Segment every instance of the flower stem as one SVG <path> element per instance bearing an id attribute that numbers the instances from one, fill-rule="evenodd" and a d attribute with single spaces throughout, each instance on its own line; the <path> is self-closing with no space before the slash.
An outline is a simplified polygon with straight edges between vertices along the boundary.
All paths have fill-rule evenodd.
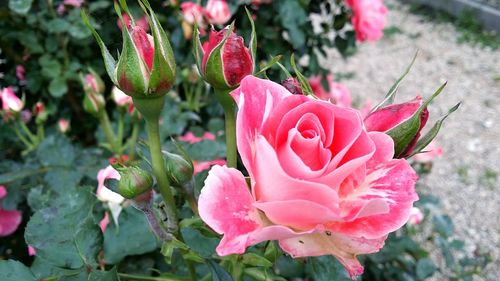
<path id="1" fill-rule="evenodd" d="M 222 106 L 224 110 L 225 116 L 225 130 L 226 142 L 227 166 L 235 168 L 237 165 L 237 156 L 236 133 L 236 128 L 235 103 L 232 98 L 229 94 L 230 90 L 225 90 L 215 89 L 215 93 L 218 100 Z"/>
<path id="2" fill-rule="evenodd" d="M 32 145 L 33 146 L 19 131 L 17 127 L 14 127 L 14 131 L 16 135 L 26 147 L 28 149 L 32 149 Z"/>
<path id="3" fill-rule="evenodd" d="M 117 140 L 116 140 L 120 145 L 121 148 L 122 146 L 123 137 L 124 131 L 124 112 L 120 111 L 119 114 L 118 125 Z"/>
<path id="4" fill-rule="evenodd" d="M 116 137 L 112 129 L 107 113 L 103 110 L 99 117 L 100 123 L 104 132 L 106 139 L 110 146 L 112 154 L 120 155 L 119 149 L 120 150 Z"/>
<path id="5" fill-rule="evenodd" d="M 34 144 L 38 143 L 37 142 L 37 138 L 30 130 L 26 125 L 24 122 L 20 121 L 19 123 L 21 128 L 25 133 L 28 137 L 30 141 Z"/>
<path id="6" fill-rule="evenodd" d="M 139 122 L 138 122 L 134 120 L 132 123 L 133 124 L 131 136 L 128 141 L 129 154 L 129 158 L 131 161 L 135 159 L 136 150 L 136 146 L 139 130 Z"/>

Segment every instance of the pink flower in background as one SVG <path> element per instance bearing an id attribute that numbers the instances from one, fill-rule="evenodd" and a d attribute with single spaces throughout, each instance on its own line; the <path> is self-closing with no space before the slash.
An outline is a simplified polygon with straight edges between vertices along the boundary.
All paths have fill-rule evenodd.
<path id="1" fill-rule="evenodd" d="M 251 3 L 253 5 L 258 6 L 264 4 L 268 4 L 272 3 L 272 0 L 252 0 Z"/>
<path id="2" fill-rule="evenodd" d="M 115 86 L 112 90 L 112 97 L 115 103 L 120 107 L 127 106 L 127 107 L 131 104 L 133 104 L 132 97 L 131 97 L 127 95 L 122 91 Z"/>
<path id="3" fill-rule="evenodd" d="M 212 166 L 216 165 L 220 165 L 221 166 L 226 165 L 226 160 L 222 159 L 214 159 L 216 160 L 206 161 L 201 161 L 203 162 L 196 161 L 192 161 L 193 165 L 193 174 L 195 175 L 198 173 L 208 169 Z"/>
<path id="4" fill-rule="evenodd" d="M 353 14 L 351 21 L 356 33 L 356 38 L 358 42 L 379 40 L 383 35 L 383 31 L 386 21 L 387 9 L 384 5 L 382 0 L 346 0 L 347 4 L 351 7 Z"/>
<path id="5" fill-rule="evenodd" d="M 26 82 L 25 77 L 25 69 L 23 65 L 17 65 L 16 68 L 16 76 L 18 80 L 22 83 Z"/>
<path id="6" fill-rule="evenodd" d="M 35 248 L 30 245 L 28 245 L 28 255 L 30 256 L 34 256 L 36 255 L 36 251 Z"/>
<path id="7" fill-rule="evenodd" d="M 416 207 L 413 207 L 411 210 L 410 215 L 408 220 L 408 224 L 412 225 L 416 225 L 420 224 L 423 220 L 424 216 L 420 209 Z"/>
<path id="8" fill-rule="evenodd" d="M 206 28 L 206 24 L 204 20 L 203 13 L 204 13 L 203 8 L 202 6 L 196 3 L 192 2 L 183 2 L 181 5 L 181 12 L 185 21 L 190 24 L 192 25 L 196 22 L 197 26 L 202 29 Z"/>
<path id="9" fill-rule="evenodd" d="M 182 136 L 179 137 L 179 140 L 193 144 L 204 140 L 215 140 L 216 138 L 214 134 L 210 132 L 204 132 L 204 134 L 200 137 L 195 136 L 192 132 L 188 132 Z"/>
<path id="10" fill-rule="evenodd" d="M 441 146 L 439 146 L 435 140 L 434 140 L 429 143 L 429 145 L 424 148 L 422 153 L 419 153 L 413 156 L 413 158 L 416 162 L 423 163 L 428 163 L 432 162 L 435 158 L 442 156 L 443 152 L 443 150 Z"/>
<path id="11" fill-rule="evenodd" d="M 235 169 L 217 165 L 212 167 L 199 197 L 199 216 L 216 232 L 224 235 L 216 251 L 221 256 L 244 253 L 247 247 L 266 240 L 278 240 L 281 248 L 293 257 L 333 255 L 342 263 L 352 277 L 359 275 L 363 272 L 363 268 L 356 258 L 357 255 L 377 252 L 383 245 L 388 234 L 404 225 L 408 219 L 413 203 L 418 197 L 414 189 L 417 175 L 405 159 L 394 159 L 394 145 L 392 139 L 384 133 L 365 131 L 359 111 L 300 95 L 293 95 L 280 85 L 270 81 L 248 76 L 242 80 L 240 87 L 230 93 L 238 104 L 237 123 L 237 139 L 238 151 L 251 179 L 250 191 L 243 173 Z"/>
<path id="12" fill-rule="evenodd" d="M 22 213 L 17 210 L 4 210 L 0 201 L 0 237 L 2 237 L 10 235 L 16 231 L 22 220 Z M 7 195 L 7 191 L 4 186 L 0 185 L 0 200 Z"/>
<path id="13" fill-rule="evenodd" d="M 106 179 L 113 179 L 120 180 L 120 174 L 110 165 L 104 169 L 100 169 L 97 175 L 98 186 L 96 192 L 97 198 L 101 201 L 107 205 L 112 215 L 114 222 L 118 225 L 118 217 L 122 210 L 121 204 L 125 199 L 124 197 L 106 187 L 105 184 Z M 101 225 L 101 229 L 104 227 Z"/>
<path id="14" fill-rule="evenodd" d="M 352 99 L 349 91 L 346 86 L 340 83 L 334 82 L 332 75 L 328 74 L 326 78 L 330 89 L 329 91 L 326 91 L 321 84 L 322 78 L 320 75 L 310 78 L 309 82 L 314 93 L 319 99 L 330 101 L 335 104 L 340 106 L 347 107 L 351 107 L 352 103 Z"/>
<path id="15" fill-rule="evenodd" d="M 77 8 L 81 7 L 82 3 L 83 5 L 84 0 L 65 0 L 61 3 L 60 3 L 57 9 L 57 14 L 59 15 L 63 15 L 66 10 L 66 6 L 71 6 Z"/>
<path id="16" fill-rule="evenodd" d="M 221 25 L 226 23 L 230 20 L 231 16 L 231 13 L 228 5 L 226 1 L 224 0 L 208 0 L 208 1 L 205 8 L 205 13 L 209 23 L 212 24 L 216 24 Z"/>
<path id="17" fill-rule="evenodd" d="M 70 124 L 69 120 L 62 118 L 61 117 L 58 121 L 58 128 L 61 133 L 65 133 L 69 130 L 70 126 Z"/>
<path id="18" fill-rule="evenodd" d="M 12 89 L 12 87 L 8 86 L 10 87 L 3 88 L 1 91 L 0 97 L 2 100 L 2 109 L 5 111 L 10 111 L 17 112 L 21 111 L 24 106 L 24 104 L 22 100 L 17 97 Z"/>
<path id="19" fill-rule="evenodd" d="M 135 19 L 135 24 L 140 27 L 145 31 L 147 32 L 149 29 L 149 25 L 147 17 L 145 15 L 140 18 L 136 20 Z M 129 28 L 131 27 L 131 20 L 128 14 L 127 13 L 123 13 L 122 16 L 124 22 L 128 29 Z M 121 31 L 122 27 L 122 24 L 120 19 L 118 19 L 117 22 L 118 27 Z"/>
<path id="20" fill-rule="evenodd" d="M 99 222 L 99 227 L 100 225 L 101 231 L 104 233 L 105 232 L 110 221 L 109 220 L 109 216 L 108 212 L 105 212 L 103 219 Z"/>

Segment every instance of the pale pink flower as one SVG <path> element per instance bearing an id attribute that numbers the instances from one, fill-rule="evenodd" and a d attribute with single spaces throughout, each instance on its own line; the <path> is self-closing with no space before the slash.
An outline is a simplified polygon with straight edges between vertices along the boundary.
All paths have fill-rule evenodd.
<path id="1" fill-rule="evenodd" d="M 314 94 L 320 99 L 329 101 L 337 105 L 345 107 L 351 107 L 352 103 L 352 99 L 349 91 L 345 85 L 338 83 L 334 81 L 332 75 L 328 74 L 326 78 L 330 89 L 329 92 L 325 90 L 322 85 L 322 78 L 320 75 L 310 78 L 309 81 Z"/>
<path id="2" fill-rule="evenodd" d="M 443 151 L 442 147 L 438 145 L 438 143 L 434 140 L 429 143 L 429 145 L 424 148 L 422 153 L 419 153 L 413 156 L 413 158 L 416 162 L 423 163 L 428 163 L 432 162 L 435 158 L 442 156 L 443 152 Z"/>
<path id="3" fill-rule="evenodd" d="M 200 5 L 196 3 L 192 2 L 183 2 L 181 5 L 181 12 L 185 21 L 190 24 L 192 25 L 196 22 L 198 27 L 203 29 L 207 26 L 206 25 L 203 14 L 203 7 Z"/>
<path id="4" fill-rule="evenodd" d="M 198 173 L 208 169 L 212 166 L 215 165 L 219 165 L 221 166 L 226 165 L 226 160 L 222 159 L 214 159 L 216 160 L 206 161 L 201 161 L 201 162 L 193 160 L 192 162 L 193 164 L 193 173 L 194 175 L 198 174 Z"/>
<path id="5" fill-rule="evenodd" d="M 15 232 L 19 226 L 22 220 L 22 215 L 21 211 L 15 210 L 4 210 L 0 201 L 0 237 L 8 236 Z M 0 185 L 0 200 L 7 195 L 7 191 L 4 186 Z"/>
<path id="6" fill-rule="evenodd" d="M 70 121 L 64 118 L 60 118 L 58 121 L 58 128 L 61 133 L 65 133 L 69 130 L 70 126 Z"/>
<path id="7" fill-rule="evenodd" d="M 17 65 L 16 68 L 16 76 L 18 80 L 22 83 L 26 82 L 25 77 L 25 69 L 23 65 Z"/>
<path id="8" fill-rule="evenodd" d="M 387 9 L 384 5 L 382 0 L 346 0 L 347 4 L 351 7 L 353 14 L 351 21 L 356 33 L 356 38 L 358 42 L 379 40 L 383 35 L 383 31 L 386 21 Z"/>
<path id="9" fill-rule="evenodd" d="M 0 97 L 2 100 L 2 109 L 5 111 L 10 111 L 17 112 L 21 111 L 24 106 L 24 102 L 16 96 L 14 92 L 10 86 L 9 87 L 3 88 L 1 91 Z"/>
<path id="10" fill-rule="evenodd" d="M 36 251 L 35 248 L 30 245 L 28 245 L 28 255 L 30 256 L 34 256 L 36 255 Z"/>
<path id="11" fill-rule="evenodd" d="M 411 210 L 408 221 L 407 223 L 410 225 L 416 225 L 420 224 L 423 220 L 424 216 L 420 209 L 416 207 L 413 207 Z"/>
<path id="12" fill-rule="evenodd" d="M 230 20 L 231 16 L 231 13 L 228 5 L 226 1 L 224 0 L 208 0 L 207 4 L 205 8 L 205 12 L 207 19 L 210 24 L 216 24 L 221 25 L 226 23 Z"/>
<path id="13" fill-rule="evenodd" d="M 200 137 L 195 136 L 192 132 L 188 132 L 182 136 L 179 137 L 179 140 L 193 144 L 204 140 L 215 140 L 216 138 L 214 134 L 210 132 L 204 132 L 204 134 Z"/>
<path id="14" fill-rule="evenodd" d="M 198 203 L 200 217 L 216 232 L 224 235 L 216 250 L 219 256 L 244 253 L 247 247 L 268 240 L 278 240 L 281 248 L 292 257 L 334 255 L 344 266 L 352 277 L 360 275 L 364 269 L 355 256 L 379 251 L 388 235 L 405 224 L 413 204 L 418 198 L 414 188 L 417 175 L 405 159 L 394 159 L 394 143 L 388 135 L 378 132 L 366 132 L 359 111 L 301 95 L 293 95 L 283 87 L 270 81 L 247 76 L 231 94 L 238 106 L 237 121 L 237 147 L 243 163 L 249 174 L 250 186 L 242 173 L 235 169 L 217 165 L 212 167 L 200 194 Z"/>
<path id="15" fill-rule="evenodd" d="M 97 177 L 98 185 L 96 193 L 98 199 L 104 203 L 108 206 L 111 212 L 114 222 L 118 225 L 118 217 L 122 209 L 121 203 L 126 199 L 121 195 L 111 190 L 104 185 L 106 179 L 113 179 L 120 180 L 120 174 L 110 165 L 103 169 L 99 170 Z"/>
<path id="16" fill-rule="evenodd" d="M 150 29 L 147 17 L 145 15 L 140 18 L 135 20 L 135 24 L 140 27 L 146 32 Z M 122 16 L 124 22 L 128 29 L 129 28 L 131 27 L 131 20 L 128 14 L 127 13 L 123 13 Z M 117 22 L 118 27 L 121 31 L 122 27 L 122 24 L 120 19 L 118 19 Z"/>
<path id="17" fill-rule="evenodd" d="M 109 223 L 110 222 L 108 213 L 106 211 L 103 218 L 99 223 L 100 228 L 103 233 L 105 232 Z"/>
<path id="18" fill-rule="evenodd" d="M 112 90 L 112 97 L 114 101 L 119 107 L 126 106 L 128 107 L 131 104 L 133 104 L 132 97 L 131 97 L 127 95 L 122 91 L 115 86 Z"/>

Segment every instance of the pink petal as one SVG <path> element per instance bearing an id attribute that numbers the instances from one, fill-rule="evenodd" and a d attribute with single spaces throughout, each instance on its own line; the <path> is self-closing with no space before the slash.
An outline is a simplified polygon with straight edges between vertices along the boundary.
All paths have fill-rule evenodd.
<path id="1" fill-rule="evenodd" d="M 7 236 L 15 232 L 20 224 L 22 220 L 22 214 L 20 211 L 16 210 L 5 210 L 0 208 L 0 237 Z"/>
<path id="2" fill-rule="evenodd" d="M 217 248 L 217 253 L 221 256 L 244 253 L 246 247 L 253 245 L 266 240 L 284 239 L 304 234 L 306 232 L 298 233 L 284 226 L 275 225 L 267 226 L 261 219 L 257 209 L 253 206 L 254 200 L 248 188 L 244 177 L 238 170 L 224 166 L 213 166 L 206 180 L 198 201 L 199 214 L 203 221 L 209 225 L 213 230 L 220 234 L 225 234 Z"/>
<path id="3" fill-rule="evenodd" d="M 226 160 L 222 159 L 215 159 L 215 160 L 200 162 L 196 161 L 192 161 L 193 163 L 193 174 L 196 174 L 200 172 L 208 169 L 212 166 L 215 165 L 219 165 L 221 166 L 226 164 Z"/>
<path id="4" fill-rule="evenodd" d="M 334 221 L 326 226 L 334 232 L 342 233 L 351 236 L 372 239 L 380 237 L 398 229 L 405 224 L 408 219 L 410 211 L 414 201 L 418 200 L 418 196 L 415 191 L 414 186 L 418 176 L 405 159 L 395 159 L 383 164 L 367 169 L 367 174 L 363 181 L 359 182 L 355 180 L 351 181 L 345 181 L 340 188 L 339 192 L 341 213 L 346 215 L 345 220 L 356 219 L 339 223 Z"/>
<path id="5" fill-rule="evenodd" d="M 30 245 L 28 245 L 28 255 L 31 256 L 35 256 L 36 254 L 36 252 L 35 248 L 34 248 Z"/>
<path id="6" fill-rule="evenodd" d="M 7 190 L 6 190 L 5 186 L 1 185 L 0 186 L 0 199 L 4 198 L 7 194 Z"/>
<path id="7" fill-rule="evenodd" d="M 422 103 L 422 97 L 418 96 L 413 100 L 408 102 L 396 104 L 389 105 L 378 110 L 370 114 L 365 118 L 364 122 L 366 127 L 368 131 L 373 131 L 386 132 L 407 120 L 415 114 Z"/>
<path id="8" fill-rule="evenodd" d="M 103 218 L 99 223 L 100 228 L 103 233 L 105 232 L 110 221 L 109 219 L 109 215 L 106 211 Z"/>
<path id="9" fill-rule="evenodd" d="M 354 238 L 336 233 L 328 232 L 324 232 L 305 235 L 288 239 L 280 240 L 280 247 L 294 258 L 301 257 L 329 255 L 333 255 L 341 262 L 348 272 L 351 278 L 355 278 L 363 273 L 363 267 L 356 258 L 356 255 L 373 253 L 379 251 L 383 246 L 386 236 L 374 239 Z"/>
<path id="10" fill-rule="evenodd" d="M 264 123 L 275 106 L 287 96 L 292 95 L 284 87 L 268 80 L 261 79 L 251 76 L 247 76 L 240 82 L 240 86 L 231 93 L 237 104 L 239 109 L 237 115 L 237 127 L 236 125 L 238 150 L 244 165 L 248 168 L 250 175 L 252 175 L 252 171 L 254 154 L 252 146 L 255 139 L 259 133 Z"/>

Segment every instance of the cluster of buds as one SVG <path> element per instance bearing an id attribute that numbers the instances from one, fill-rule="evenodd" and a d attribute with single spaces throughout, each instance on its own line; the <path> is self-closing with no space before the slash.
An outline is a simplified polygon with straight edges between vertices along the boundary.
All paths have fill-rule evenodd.
<path id="1" fill-rule="evenodd" d="M 187 39 L 191 39 L 193 32 L 193 24 L 200 28 L 203 35 L 208 24 L 221 25 L 226 23 L 231 19 L 231 13 L 228 5 L 225 0 L 208 0 L 205 8 L 199 4 L 192 2 L 184 2 L 180 5 L 181 11 L 183 18 L 182 26 L 185 38 Z"/>
<path id="2" fill-rule="evenodd" d="M 195 31 L 194 47 L 194 53 L 198 69 L 203 79 L 215 89 L 224 90 L 228 90 L 233 89 L 238 86 L 240 82 L 244 77 L 253 73 L 254 69 L 256 42 L 255 30 L 253 26 L 252 20 L 252 34 L 248 48 L 244 45 L 244 41 L 242 37 L 237 35 L 233 32 L 234 27 L 233 24 L 220 31 L 210 31 L 209 40 L 202 45 L 200 40 L 198 30 Z"/>
<path id="3" fill-rule="evenodd" d="M 410 101 L 402 103 L 377 106 L 371 113 L 367 115 L 364 121 L 367 130 L 372 131 L 385 132 L 394 140 L 395 158 L 407 158 L 419 153 L 435 138 L 438 133 L 442 123 L 447 116 L 459 108 L 460 103 L 453 107 L 437 121 L 425 136 L 421 136 L 422 130 L 428 122 L 429 114 L 427 107 L 434 98 L 440 94 L 446 84 L 445 82 L 430 98 L 424 100 L 419 96 Z"/>

